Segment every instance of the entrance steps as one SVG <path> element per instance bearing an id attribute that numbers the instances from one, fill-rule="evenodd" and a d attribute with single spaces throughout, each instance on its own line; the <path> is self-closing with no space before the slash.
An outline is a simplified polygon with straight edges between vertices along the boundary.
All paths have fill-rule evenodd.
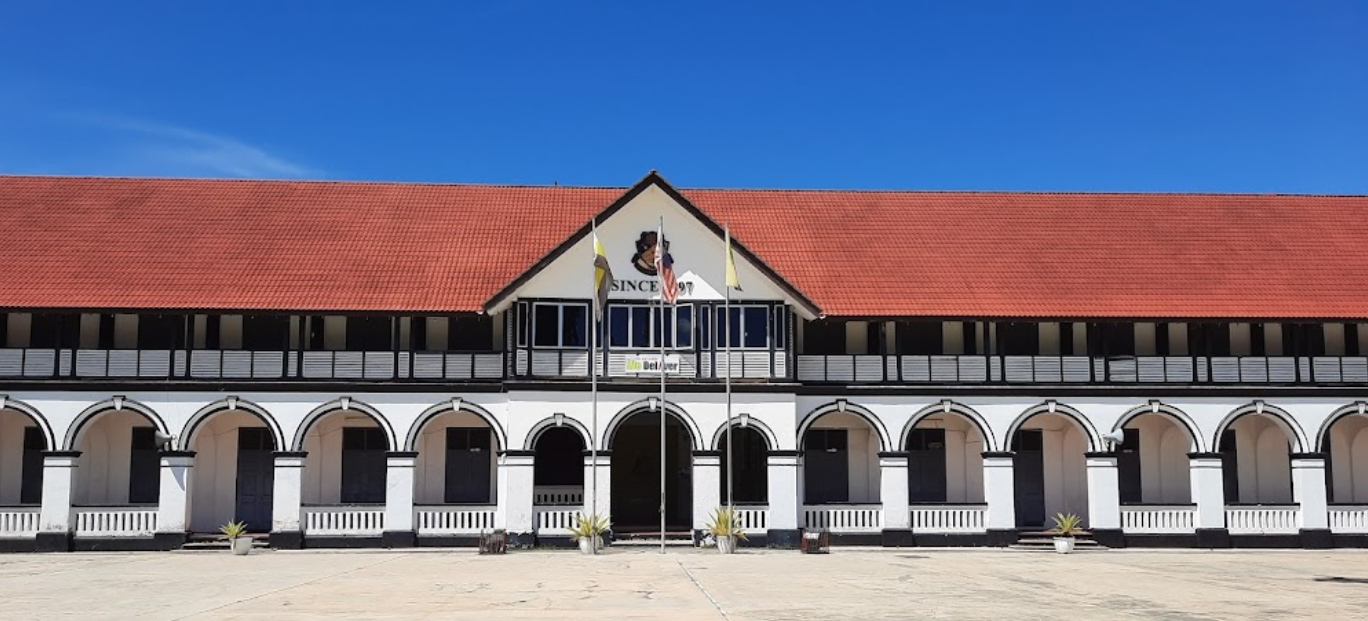
<path id="1" fill-rule="evenodd" d="M 229 542 L 219 534 L 205 533 L 193 533 L 188 536 L 187 541 L 181 549 L 191 551 L 226 550 L 230 549 Z M 248 535 L 253 539 L 253 549 L 263 549 L 269 547 L 267 534 L 261 533 Z"/>
<path id="2" fill-rule="evenodd" d="M 660 545 L 661 535 L 660 531 L 640 531 L 624 532 L 614 531 L 612 546 L 632 546 L 647 547 Z M 665 536 L 665 546 L 693 546 L 693 534 L 688 531 L 666 531 Z"/>
<path id="3" fill-rule="evenodd" d="M 1009 547 L 1010 549 L 1027 551 L 1054 552 L 1054 534 L 1046 531 L 1019 533 L 1017 542 Z M 1107 550 L 1093 539 L 1091 534 L 1081 534 L 1075 537 L 1075 551 L 1086 551 Z"/>

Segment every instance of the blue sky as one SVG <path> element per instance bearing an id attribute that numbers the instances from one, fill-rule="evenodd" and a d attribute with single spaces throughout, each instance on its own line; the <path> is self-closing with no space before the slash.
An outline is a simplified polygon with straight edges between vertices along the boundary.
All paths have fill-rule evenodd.
<path id="1" fill-rule="evenodd" d="M 0 5 L 0 173 L 305 178 L 598 185 L 627 185 L 654 167 L 680 187 L 752 187 L 1368 193 L 1368 4 L 1360 0 L 1073 2 L 519 2 L 84 2 L 13 0 Z"/>

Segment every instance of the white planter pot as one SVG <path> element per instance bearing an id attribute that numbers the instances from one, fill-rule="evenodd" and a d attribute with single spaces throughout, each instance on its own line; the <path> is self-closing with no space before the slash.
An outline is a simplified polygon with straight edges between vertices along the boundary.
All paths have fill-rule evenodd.
<path id="1" fill-rule="evenodd" d="M 1060 554 L 1069 554 L 1074 550 L 1075 544 L 1075 538 L 1071 537 L 1056 537 L 1053 539 L 1055 551 Z"/>
<path id="2" fill-rule="evenodd" d="M 231 542 L 231 548 L 234 555 L 247 555 L 251 551 L 253 544 L 252 538 L 248 537 L 236 537 Z"/>
<path id="3" fill-rule="evenodd" d="M 717 548 L 721 554 L 732 554 L 735 552 L 737 545 L 737 538 L 733 536 L 717 536 L 716 541 Z"/>
<path id="4" fill-rule="evenodd" d="M 581 552 L 585 554 L 593 554 L 595 543 L 600 549 L 602 546 L 601 537 L 597 537 L 593 538 L 582 538 L 577 541 Z"/>

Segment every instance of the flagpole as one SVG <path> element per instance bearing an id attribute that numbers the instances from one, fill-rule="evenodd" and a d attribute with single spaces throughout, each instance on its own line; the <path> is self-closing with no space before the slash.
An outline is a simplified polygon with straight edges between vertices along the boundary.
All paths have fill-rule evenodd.
<path id="1" fill-rule="evenodd" d="M 724 348 L 727 361 L 725 367 L 726 421 L 727 453 L 726 457 L 727 473 L 727 506 L 730 519 L 735 520 L 733 494 L 734 466 L 733 460 L 734 448 L 732 430 L 733 425 L 732 408 L 731 378 L 730 321 L 730 293 L 731 289 L 728 268 L 731 262 L 731 247 L 729 225 L 725 229 L 726 244 L 724 262 L 724 291 L 725 343 Z"/>
<path id="2" fill-rule="evenodd" d="M 593 309 L 591 313 L 591 354 L 590 358 L 591 396 L 591 435 L 589 439 L 591 458 L 591 482 L 589 498 L 589 520 L 597 521 L 597 417 L 598 413 L 597 364 L 597 336 L 599 316 L 601 312 L 598 301 L 597 266 L 594 271 L 595 277 L 591 278 L 591 305 Z M 590 246 L 593 264 L 597 264 L 598 253 L 595 246 L 597 242 L 596 229 L 596 220 L 591 219 L 592 234 Z M 598 542 L 595 540 L 591 540 L 592 555 L 598 553 Z"/>
<path id="3" fill-rule="evenodd" d="M 660 372 L 661 376 L 660 389 L 660 524 L 660 551 L 663 555 L 666 550 L 666 470 L 666 375 L 665 362 L 666 358 L 665 337 L 665 291 L 664 268 L 666 260 L 666 242 L 663 232 L 663 217 L 661 217 L 658 230 L 657 247 L 657 276 L 661 286 L 659 327 L 661 332 L 658 336 L 660 343 Z"/>

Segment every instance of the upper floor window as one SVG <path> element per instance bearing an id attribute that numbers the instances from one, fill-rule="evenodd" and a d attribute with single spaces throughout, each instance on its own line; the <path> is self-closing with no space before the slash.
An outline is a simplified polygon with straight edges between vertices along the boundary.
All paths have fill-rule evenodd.
<path id="1" fill-rule="evenodd" d="M 774 315 L 769 311 L 770 307 L 758 305 L 716 307 L 715 342 L 718 348 L 726 347 L 728 339 L 732 348 L 761 349 L 770 347 L 771 319 Z"/>
<path id="2" fill-rule="evenodd" d="M 588 321 L 589 309 L 586 303 L 533 303 L 532 315 L 533 346 L 537 347 L 558 348 L 588 348 Z"/>
<path id="3" fill-rule="evenodd" d="M 608 312 L 609 346 L 615 348 L 651 349 L 663 347 L 683 349 L 693 346 L 694 308 L 688 305 L 669 307 L 665 309 L 662 326 L 660 308 L 656 306 L 640 305 L 610 305 Z"/>

